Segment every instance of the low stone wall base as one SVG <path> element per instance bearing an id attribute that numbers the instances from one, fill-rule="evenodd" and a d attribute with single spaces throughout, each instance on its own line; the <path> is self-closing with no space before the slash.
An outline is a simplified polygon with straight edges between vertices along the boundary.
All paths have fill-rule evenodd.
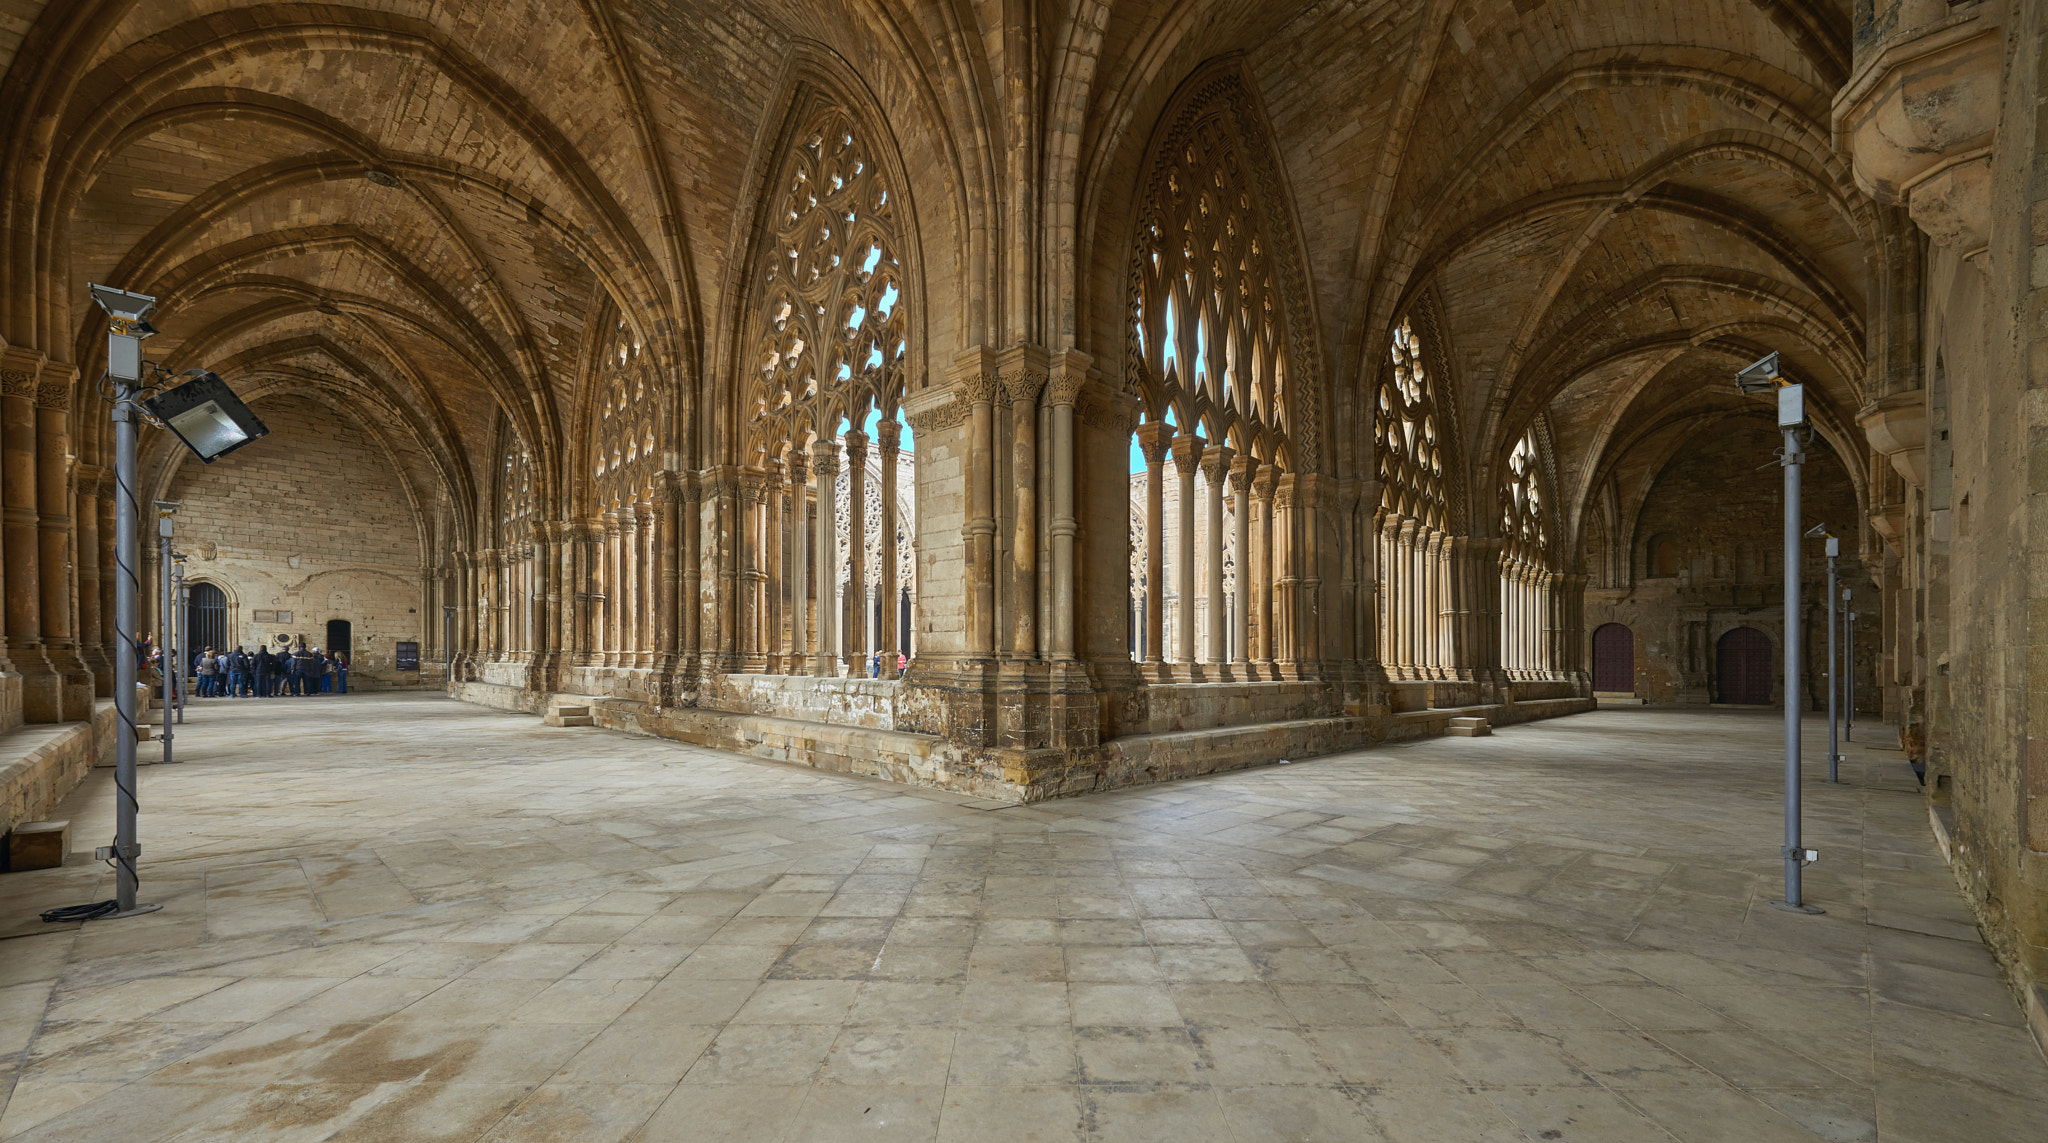
<path id="1" fill-rule="evenodd" d="M 1124 736 L 1087 751 L 966 750 L 937 736 L 888 729 L 692 707 L 657 708 L 646 702 L 603 696 L 545 694 L 493 683 L 465 681 L 451 689 L 454 698 L 495 709 L 539 715 L 563 705 L 588 706 L 595 725 L 783 762 L 1020 804 L 1320 756 L 1387 742 L 1445 734 L 1452 718 L 1479 715 L 1497 726 L 1593 710 L 1590 698 L 1563 698 L 1394 714 L 1316 718 Z"/>
<path id="2" fill-rule="evenodd" d="M 111 699 L 95 702 L 91 720 L 58 724 L 29 724 L 0 735 L 0 833 L 12 830 L 17 823 L 44 820 L 99 760 L 113 756 L 116 713 Z"/>

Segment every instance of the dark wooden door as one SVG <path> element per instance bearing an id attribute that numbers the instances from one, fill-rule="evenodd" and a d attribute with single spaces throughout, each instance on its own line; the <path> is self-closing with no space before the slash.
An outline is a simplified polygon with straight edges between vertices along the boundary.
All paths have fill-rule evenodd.
<path id="1" fill-rule="evenodd" d="M 1594 690 L 1601 692 L 1634 693 L 1633 636 L 1630 627 L 1616 623 L 1608 623 L 1596 629 L 1593 640 L 1593 658 Z"/>
<path id="2" fill-rule="evenodd" d="M 1772 702 L 1773 679 L 1773 644 L 1767 635 L 1751 627 L 1737 627 L 1720 637 L 1717 650 L 1718 701 L 1731 704 L 1768 705 Z"/>

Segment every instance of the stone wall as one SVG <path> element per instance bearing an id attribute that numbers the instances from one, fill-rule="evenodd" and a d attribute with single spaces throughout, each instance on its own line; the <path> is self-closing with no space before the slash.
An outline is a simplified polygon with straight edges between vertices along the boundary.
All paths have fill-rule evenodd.
<path id="1" fill-rule="evenodd" d="M 91 721 L 23 727 L 0 736 L 0 836 L 22 822 L 44 820 L 95 764 L 111 758 L 115 744 L 116 713 L 112 701 L 97 702 Z M 87 844 L 74 836 L 74 844 Z"/>
<path id="2" fill-rule="evenodd" d="M 419 686 L 418 674 L 394 669 L 396 642 L 437 643 L 439 616 L 428 619 L 422 594 L 421 539 L 417 513 L 387 453 L 365 429 L 304 398 L 278 395 L 253 406 L 271 434 L 209 465 L 188 456 L 176 469 L 165 497 L 181 503 L 175 523 L 177 547 L 188 554 L 187 582 L 218 584 L 228 597 L 230 639 L 251 649 L 282 637 L 326 648 L 328 620 L 348 620 L 352 625 L 351 687 Z M 289 621 L 259 618 L 259 613 L 289 612 Z"/>
<path id="3" fill-rule="evenodd" d="M 1721 421 L 1689 438 L 1653 479 L 1632 528 L 1633 542 L 1612 560 L 1614 583 L 1589 587 L 1586 598 L 1585 661 L 1592 666 L 1594 632 L 1610 622 L 1628 627 L 1634 639 L 1634 695 L 1650 703 L 1702 704 L 1723 701 L 1717 690 L 1717 648 L 1730 629 L 1750 626 L 1769 637 L 1774 655 L 1772 702 L 1783 702 L 1782 542 L 1783 476 L 1773 460 L 1782 438 L 1762 416 Z M 1820 437 L 1809 444 L 1802 479 L 1802 529 L 1824 523 L 1844 540 L 1840 582 L 1859 600 L 1858 709 L 1875 718 L 1883 711 L 1875 660 L 1882 650 L 1877 588 L 1854 555 L 1864 531 L 1857 495 L 1844 464 Z M 1827 617 L 1824 607 L 1826 566 L 1824 543 L 1806 540 L 1802 571 L 1809 709 L 1824 709 Z M 1588 564 L 1601 566 L 1605 552 L 1588 555 Z"/>

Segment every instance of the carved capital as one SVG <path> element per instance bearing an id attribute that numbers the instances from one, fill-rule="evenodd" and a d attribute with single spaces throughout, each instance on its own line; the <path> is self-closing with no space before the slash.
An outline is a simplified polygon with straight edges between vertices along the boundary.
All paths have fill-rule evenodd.
<path id="1" fill-rule="evenodd" d="M 1092 357 L 1077 350 L 1067 350 L 1052 357 L 1047 403 L 1055 407 L 1077 405 L 1088 381 Z"/>
<path id="2" fill-rule="evenodd" d="M 885 459 L 900 450 L 902 425 L 898 422 L 891 420 L 878 421 L 876 427 L 876 443 L 880 453 Z"/>
<path id="3" fill-rule="evenodd" d="M 68 410 L 71 402 L 72 388 L 70 384 L 63 382 L 44 382 L 37 385 L 35 393 L 35 403 L 38 408 L 58 410 Z"/>
<path id="4" fill-rule="evenodd" d="M 1229 476 L 1231 491 L 1236 494 L 1249 494 L 1252 490 L 1256 475 L 1260 467 L 1251 456 L 1240 454 L 1233 459 L 1229 467 Z"/>
<path id="5" fill-rule="evenodd" d="M 813 476 L 829 479 L 836 477 L 840 470 L 840 461 L 836 442 L 825 439 L 813 440 L 811 446 L 810 465 Z"/>
<path id="6" fill-rule="evenodd" d="M 1212 447 L 1205 450 L 1200 461 L 1200 467 L 1207 481 L 1212 485 L 1221 485 L 1228 474 L 1235 454 L 1233 450 L 1227 447 Z"/>
<path id="7" fill-rule="evenodd" d="M 35 376 L 27 371 L 11 370 L 0 370 L 0 396 L 33 400 L 36 394 Z"/>
<path id="8" fill-rule="evenodd" d="M 1174 462 L 1179 472 L 1185 475 L 1190 475 L 1196 471 L 1206 442 L 1192 433 L 1182 433 L 1172 442 L 1171 451 Z"/>
<path id="9" fill-rule="evenodd" d="M 1134 432 L 1139 446 L 1149 466 L 1157 467 L 1163 463 L 1177 432 L 1176 426 L 1155 421 L 1139 425 Z"/>
<path id="10" fill-rule="evenodd" d="M 843 438 L 848 462 L 850 466 L 858 468 L 864 465 L 868 449 L 869 439 L 866 434 L 856 429 L 846 433 Z"/>

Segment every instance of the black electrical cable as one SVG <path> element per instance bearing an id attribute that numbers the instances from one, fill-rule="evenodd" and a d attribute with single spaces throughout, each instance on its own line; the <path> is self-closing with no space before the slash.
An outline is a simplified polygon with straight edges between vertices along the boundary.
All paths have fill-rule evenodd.
<path id="1" fill-rule="evenodd" d="M 118 911 L 119 907 L 118 901 L 110 899 L 89 904 L 54 908 L 40 914 L 41 920 L 46 923 L 82 922 L 106 916 Z"/>
<path id="2" fill-rule="evenodd" d="M 139 502 L 132 487 L 122 479 L 116 466 L 116 491 L 131 504 L 131 517 L 139 523 L 142 519 Z M 133 883 L 140 885 L 133 856 L 122 852 L 117 835 L 113 848 L 113 859 L 126 872 Z M 140 578 L 136 568 L 119 563 L 119 545 L 116 545 L 116 560 L 119 573 L 126 576 L 132 584 L 130 596 L 139 600 Z M 118 632 L 124 643 L 123 652 L 140 667 L 138 644 L 133 631 Z M 121 771 L 116 768 L 117 796 L 124 798 L 139 811 L 139 799 L 134 785 L 121 785 Z M 129 743 L 137 741 L 137 726 L 132 717 L 124 717 L 117 733 L 125 734 Z M 164 670 L 174 669 L 168 648 L 160 648 Z M 127 403 L 129 416 L 134 416 L 138 405 L 131 393 Z M 132 696 L 122 696 L 129 698 L 131 710 L 134 702 Z M 168 706 L 164 712 L 167 719 L 170 713 Z M 95 905 L 75 908 L 99 908 Z M 117 702 L 117 713 L 122 708 Z M 131 772 L 130 783 L 135 781 Z M 117 411 L 121 402 L 117 399 Z"/>

